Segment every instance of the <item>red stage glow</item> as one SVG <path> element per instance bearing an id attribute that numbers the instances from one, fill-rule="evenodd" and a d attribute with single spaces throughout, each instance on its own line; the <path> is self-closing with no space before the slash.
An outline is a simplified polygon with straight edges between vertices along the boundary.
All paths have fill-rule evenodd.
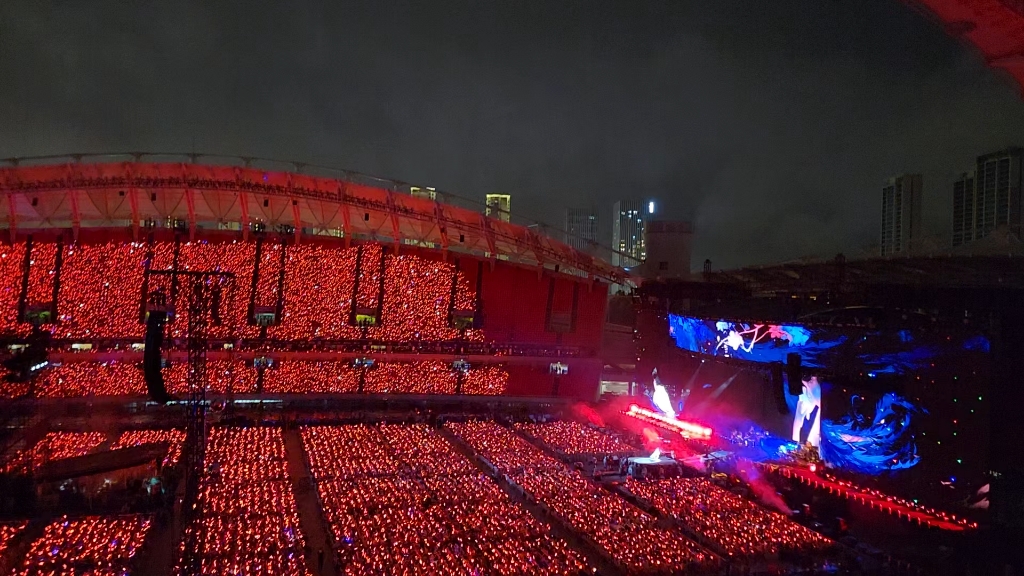
<path id="1" fill-rule="evenodd" d="M 668 417 L 659 413 L 632 404 L 626 414 L 627 415 L 670 431 L 678 433 L 685 438 L 692 438 L 704 440 L 710 439 L 712 434 L 712 429 L 701 425 L 680 420 Z"/>

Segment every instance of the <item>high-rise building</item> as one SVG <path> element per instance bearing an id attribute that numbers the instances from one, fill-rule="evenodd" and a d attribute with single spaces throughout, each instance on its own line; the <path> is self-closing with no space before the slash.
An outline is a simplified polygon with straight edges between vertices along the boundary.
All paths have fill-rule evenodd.
<path id="1" fill-rule="evenodd" d="M 958 177 L 953 186 L 952 235 L 952 243 L 954 247 L 970 242 L 974 239 L 975 176 L 974 172 L 965 172 Z"/>
<path id="2" fill-rule="evenodd" d="M 613 230 L 612 247 L 615 251 L 612 260 L 614 265 L 625 267 L 632 267 L 641 263 L 646 257 L 645 231 L 646 223 L 653 219 L 656 208 L 655 200 L 622 200 L 615 203 L 613 207 Z"/>
<path id="3" fill-rule="evenodd" d="M 881 256 L 887 256 L 909 252 L 915 239 L 921 236 L 921 213 L 922 177 L 918 174 L 909 174 L 890 178 L 882 190 L 881 219 Z"/>
<path id="4" fill-rule="evenodd" d="M 486 215 L 505 222 L 510 222 L 510 208 L 511 196 L 507 194 L 487 194 L 485 201 L 486 206 L 485 211 Z"/>
<path id="5" fill-rule="evenodd" d="M 1024 179 L 1022 172 L 1022 158 L 1024 158 L 1024 149 L 1016 146 L 1003 150 L 978 157 L 975 178 L 973 239 L 985 238 L 995 227 L 1006 226 L 1014 233 L 1021 236 L 1021 196 Z"/>
<path id="6" fill-rule="evenodd" d="M 436 200 L 437 193 L 435 188 L 431 187 L 410 187 L 410 194 L 414 197 L 422 198 L 427 199 L 432 201 Z"/>
<path id="7" fill-rule="evenodd" d="M 644 278 L 653 279 L 664 279 L 668 278 L 685 279 L 690 278 L 690 266 L 693 231 L 692 223 L 685 221 L 675 221 L 653 220 L 646 223 L 645 240 L 646 260 L 640 268 L 640 273 Z"/>
<path id="8" fill-rule="evenodd" d="M 598 224 L 597 215 L 590 210 L 570 208 L 566 210 L 564 228 L 566 235 L 565 242 L 578 250 L 586 251 L 592 248 L 597 241 L 597 232 Z"/>

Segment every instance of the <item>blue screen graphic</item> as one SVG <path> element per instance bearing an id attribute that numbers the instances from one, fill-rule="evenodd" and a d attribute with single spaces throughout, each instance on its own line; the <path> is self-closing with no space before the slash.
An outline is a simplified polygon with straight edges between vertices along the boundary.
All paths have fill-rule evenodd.
<path id="1" fill-rule="evenodd" d="M 785 362 L 788 353 L 800 354 L 802 366 L 849 372 L 864 372 L 869 374 L 905 374 L 924 369 L 939 356 L 967 351 L 988 352 L 989 344 L 985 337 L 977 334 L 954 338 L 933 333 L 915 334 L 908 330 L 888 331 L 825 326 L 819 327 L 790 324 L 773 324 L 704 319 L 673 314 L 669 316 L 669 332 L 677 347 L 697 353 L 760 362 Z"/>
<path id="2" fill-rule="evenodd" d="M 913 416 L 924 412 L 905 399 L 893 393 L 887 393 L 878 400 L 873 419 L 868 421 L 850 415 L 836 422 L 826 420 L 822 422 L 820 451 L 822 459 L 831 466 L 867 474 L 876 474 L 910 468 L 920 462 L 915 439 L 915 434 L 911 425 Z"/>

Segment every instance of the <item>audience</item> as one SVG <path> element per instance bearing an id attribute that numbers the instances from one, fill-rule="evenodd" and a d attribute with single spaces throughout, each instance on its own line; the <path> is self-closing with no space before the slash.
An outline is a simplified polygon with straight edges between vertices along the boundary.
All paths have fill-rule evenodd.
<path id="1" fill-rule="evenodd" d="M 678 519 L 695 531 L 710 539 L 730 555 L 739 556 L 760 556 L 778 554 L 781 550 L 807 551 L 829 547 L 830 540 L 790 520 L 780 513 L 767 510 L 737 495 L 716 486 L 705 478 L 676 478 L 652 481 L 627 480 L 626 489 L 656 507 L 660 511 Z"/>
<path id="2" fill-rule="evenodd" d="M 446 423 L 454 432 L 519 486 L 534 500 L 543 505 L 556 517 L 597 544 L 617 563 L 631 574 L 671 574 L 685 570 L 687 566 L 712 561 L 710 555 L 675 531 L 661 526 L 655 518 L 632 506 L 619 497 L 591 483 L 578 473 L 555 461 L 508 429 L 492 422 Z"/>
<path id="3" fill-rule="evenodd" d="M 131 573 L 131 560 L 142 546 L 151 523 L 147 517 L 138 515 L 108 517 L 89 517 L 71 520 L 66 517 L 52 522 L 45 527 L 42 535 L 32 542 L 28 552 L 18 569 L 11 576 L 94 575 L 119 575 Z"/>
<path id="4" fill-rule="evenodd" d="M 6 473 L 17 473 L 24 474 L 31 473 L 44 464 L 50 461 L 87 455 L 106 441 L 106 434 L 101 432 L 49 432 L 30 449 L 18 451 L 9 461 L 4 463 L 2 471 Z"/>
<path id="5" fill-rule="evenodd" d="M 170 467 L 175 465 L 180 457 L 183 443 L 185 439 L 185 431 L 172 429 L 170 430 L 132 430 L 123 432 L 116 442 L 111 446 L 112 450 L 142 445 L 144 444 L 165 442 L 169 445 L 167 454 L 161 463 L 161 467 Z"/>
<path id="6" fill-rule="evenodd" d="M 488 477 L 477 472 L 470 462 L 434 431 L 423 425 L 304 427 L 301 432 L 314 476 L 319 479 L 318 486 L 322 506 L 337 543 L 338 556 L 346 575 L 404 574 L 579 574 L 585 567 L 583 559 L 522 508 L 518 506 Z"/>
<path id="7" fill-rule="evenodd" d="M 586 425 L 571 421 L 556 421 L 542 424 L 525 423 L 515 425 L 517 430 L 534 437 L 553 449 L 568 456 L 591 455 L 631 455 L 638 452 L 635 448 L 623 442 L 616 437 Z"/>
<path id="8" fill-rule="evenodd" d="M 304 538 L 300 526 L 297 509 L 286 467 L 283 435 L 280 428 L 214 428 L 211 432 L 207 448 L 208 475 L 203 478 L 198 499 L 199 513 L 193 522 L 186 528 L 180 551 L 182 560 L 176 573 L 183 574 L 186 550 L 196 550 L 200 556 L 203 574 L 277 575 L 298 576 L 308 574 L 303 559 Z"/>

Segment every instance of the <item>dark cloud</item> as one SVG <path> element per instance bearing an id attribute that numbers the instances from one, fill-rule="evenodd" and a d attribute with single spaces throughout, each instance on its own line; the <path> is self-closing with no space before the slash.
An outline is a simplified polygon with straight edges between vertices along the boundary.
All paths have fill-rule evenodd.
<path id="1" fill-rule="evenodd" d="M 718 267 L 768 262 L 809 254 L 855 253 L 875 240 L 879 189 L 885 177 L 905 171 L 925 174 L 926 225 L 938 235 L 948 229 L 951 179 L 980 153 L 1018 142 L 1024 131 L 1024 105 L 1008 82 L 996 76 L 934 24 L 896 0 L 838 1 L 583 1 L 281 2 L 45 2 L 6 0 L 0 8 L 0 157 L 80 151 L 139 150 L 196 150 L 271 157 L 327 164 L 439 187 L 473 198 L 492 190 L 512 192 L 514 212 L 557 223 L 565 206 L 594 206 L 608 225 L 614 199 L 633 196 L 658 196 L 669 217 L 694 219 L 698 229 L 694 261 L 711 258 Z"/>

